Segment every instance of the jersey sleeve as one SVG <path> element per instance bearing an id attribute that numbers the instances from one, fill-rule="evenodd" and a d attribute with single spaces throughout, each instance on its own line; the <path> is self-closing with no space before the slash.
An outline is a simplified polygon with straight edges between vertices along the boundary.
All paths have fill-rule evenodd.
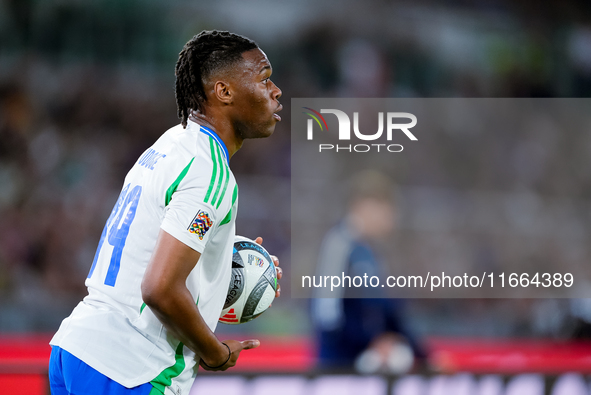
<path id="1" fill-rule="evenodd" d="M 165 214 L 160 228 L 199 253 L 203 251 L 215 228 L 221 219 L 220 214 L 212 202 L 212 196 L 215 191 L 219 170 L 214 173 L 215 167 L 211 162 L 195 159 L 183 171 L 171 186 L 167 189 Z"/>

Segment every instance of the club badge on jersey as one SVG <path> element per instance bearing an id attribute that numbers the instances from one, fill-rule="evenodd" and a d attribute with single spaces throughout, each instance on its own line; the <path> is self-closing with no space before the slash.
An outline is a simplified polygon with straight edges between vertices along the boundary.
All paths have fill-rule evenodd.
<path id="1" fill-rule="evenodd" d="M 211 227 L 213 223 L 209 216 L 209 214 L 201 210 L 199 210 L 197 214 L 196 214 L 188 228 L 189 232 L 197 234 L 200 240 L 202 240 L 206 233 Z"/>

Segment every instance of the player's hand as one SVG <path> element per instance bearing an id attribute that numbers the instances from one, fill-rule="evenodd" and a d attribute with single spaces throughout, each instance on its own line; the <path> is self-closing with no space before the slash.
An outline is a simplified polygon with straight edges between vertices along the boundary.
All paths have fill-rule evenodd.
<path id="1" fill-rule="evenodd" d="M 276 266 L 277 280 L 279 280 L 282 278 L 283 272 L 281 268 L 279 266 L 279 261 L 277 257 L 273 255 L 271 255 L 271 257 L 275 266 Z M 263 241 L 263 238 L 259 236 L 255 240 L 256 244 L 262 245 Z M 280 295 L 280 285 L 278 281 L 277 286 L 277 288 L 275 297 L 279 297 Z"/>
<path id="2" fill-rule="evenodd" d="M 262 343 L 256 339 L 252 339 L 250 340 L 239 341 L 237 340 L 223 340 L 230 348 L 231 355 L 229 360 L 224 365 L 217 367 L 212 368 L 211 366 L 208 366 L 203 363 L 203 357 L 199 362 L 199 364 L 203 369 L 211 371 L 227 370 L 228 369 L 235 365 L 239 355 L 241 350 L 248 350 L 259 347 Z"/>

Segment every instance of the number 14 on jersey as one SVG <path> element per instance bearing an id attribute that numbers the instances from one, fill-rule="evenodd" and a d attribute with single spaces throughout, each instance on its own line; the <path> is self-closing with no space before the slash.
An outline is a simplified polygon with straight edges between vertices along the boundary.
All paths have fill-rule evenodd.
<path id="1" fill-rule="evenodd" d="M 88 279 L 92 277 L 102 248 L 105 240 L 113 247 L 104 284 L 111 286 L 115 285 L 120 266 L 121 258 L 130 227 L 134 219 L 140 197 L 143 188 L 139 184 L 130 190 L 130 184 L 127 184 L 123 189 L 104 227 L 94 259 L 88 275 Z"/>

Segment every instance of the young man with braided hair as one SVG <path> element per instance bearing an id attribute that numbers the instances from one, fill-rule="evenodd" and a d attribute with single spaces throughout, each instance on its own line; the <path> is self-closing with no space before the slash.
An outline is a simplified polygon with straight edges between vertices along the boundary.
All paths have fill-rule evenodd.
<path id="1" fill-rule="evenodd" d="M 168 130 L 138 160 L 127 175 L 121 194 L 104 228 L 86 283 L 89 293 L 63 322 L 53 339 L 49 373 L 52 394 L 188 394 L 199 365 L 208 370 L 224 370 L 235 365 L 240 352 L 259 346 L 258 340 L 220 342 L 213 333 L 228 291 L 238 198 L 238 189 L 228 161 L 247 138 L 270 137 L 280 117 L 276 113 L 282 109 L 278 100 L 282 93 L 270 79 L 272 68 L 266 56 L 252 40 L 228 32 L 204 31 L 189 41 L 180 53 L 176 68 L 176 97 L 181 124 Z"/>

